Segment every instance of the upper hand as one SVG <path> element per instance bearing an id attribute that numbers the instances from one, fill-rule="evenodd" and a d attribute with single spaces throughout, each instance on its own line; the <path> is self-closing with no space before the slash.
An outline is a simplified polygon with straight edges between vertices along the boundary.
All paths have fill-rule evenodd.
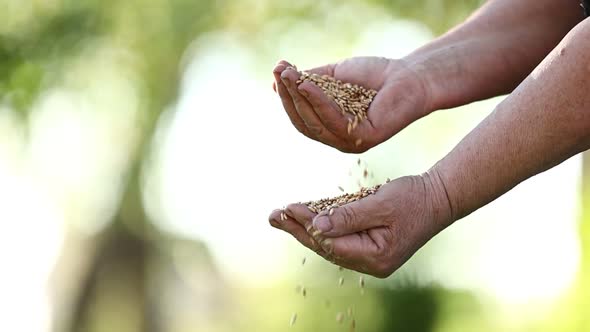
<path id="1" fill-rule="evenodd" d="M 347 128 L 349 115 L 341 113 L 337 104 L 327 96 L 314 83 L 304 82 L 297 86 L 296 82 L 299 78 L 299 72 L 286 61 L 280 61 L 273 71 L 275 79 L 274 88 L 280 96 L 285 110 L 294 126 L 302 133 L 310 138 L 331 146 L 343 152 L 356 153 L 364 152 L 386 140 L 414 121 L 426 114 L 428 107 L 428 93 L 423 80 L 402 61 L 378 57 L 355 57 L 340 62 L 308 70 L 312 73 L 331 76 L 341 81 L 355 84 L 378 91 L 368 111 L 368 119 L 363 121 L 349 134 Z"/>

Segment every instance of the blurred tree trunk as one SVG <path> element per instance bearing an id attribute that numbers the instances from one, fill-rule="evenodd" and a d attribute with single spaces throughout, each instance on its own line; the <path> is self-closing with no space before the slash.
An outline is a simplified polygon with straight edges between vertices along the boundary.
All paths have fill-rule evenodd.
<path id="1" fill-rule="evenodd" d="M 147 277 L 151 251 L 150 240 L 148 235 L 150 226 L 144 211 L 141 198 L 139 165 L 135 165 L 129 176 L 129 182 L 118 212 L 113 222 L 97 237 L 98 245 L 72 306 L 73 310 L 65 330 L 72 332 L 108 332 L 112 331 L 133 332 L 159 332 L 157 318 L 148 300 Z"/>

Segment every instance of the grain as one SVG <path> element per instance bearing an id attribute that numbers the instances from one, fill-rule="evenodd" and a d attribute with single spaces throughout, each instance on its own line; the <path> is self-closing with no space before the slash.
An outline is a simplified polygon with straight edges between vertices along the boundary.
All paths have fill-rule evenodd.
<path id="1" fill-rule="evenodd" d="M 342 286 L 344 282 L 344 278 L 342 277 L 340 277 L 338 282 L 339 286 Z"/>
<path id="2" fill-rule="evenodd" d="M 359 284 L 360 288 L 364 288 L 365 284 L 364 277 L 361 275 L 359 279 Z"/>
<path id="3" fill-rule="evenodd" d="M 347 130 L 349 134 L 357 127 L 360 121 L 367 118 L 367 112 L 371 103 L 378 92 L 372 89 L 368 89 L 358 85 L 344 82 L 327 75 L 320 75 L 303 71 L 300 74 L 299 80 L 295 81 L 298 85 L 304 82 L 311 82 L 317 86 L 330 98 L 338 105 L 342 114 L 349 114 L 355 119 L 348 123 Z"/>
<path id="4" fill-rule="evenodd" d="M 338 312 L 336 315 L 336 320 L 339 324 L 343 322 L 344 316 L 345 315 L 341 312 Z"/>
<path id="5" fill-rule="evenodd" d="M 290 326 L 293 326 L 295 323 L 297 318 L 297 314 L 295 313 L 293 313 L 290 320 Z"/>
<path id="6" fill-rule="evenodd" d="M 336 208 L 356 201 L 376 193 L 381 185 L 377 185 L 372 187 L 362 187 L 358 192 L 352 193 L 346 193 L 342 195 L 331 198 L 325 198 L 315 201 L 310 201 L 302 203 L 308 207 L 312 212 L 317 213 L 324 211 Z"/>
<path id="7" fill-rule="evenodd" d="M 303 257 L 302 262 L 302 266 L 305 265 L 306 261 L 306 257 Z"/>

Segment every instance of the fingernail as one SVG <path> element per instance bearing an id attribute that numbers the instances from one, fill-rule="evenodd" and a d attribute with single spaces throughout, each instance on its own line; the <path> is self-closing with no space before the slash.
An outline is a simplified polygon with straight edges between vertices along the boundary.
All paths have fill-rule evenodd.
<path id="1" fill-rule="evenodd" d="M 284 72 L 285 66 L 281 64 L 280 64 L 278 65 L 277 65 L 273 71 L 275 73 L 282 73 L 283 70 Z"/>
<path id="2" fill-rule="evenodd" d="M 309 98 L 309 95 L 307 91 L 302 89 L 299 89 L 300 94 L 307 98 L 308 96 Z"/>
<path id="3" fill-rule="evenodd" d="M 313 224 L 314 228 L 322 232 L 323 233 L 330 231 L 332 229 L 332 225 L 328 217 L 326 216 L 320 216 L 313 221 Z"/>

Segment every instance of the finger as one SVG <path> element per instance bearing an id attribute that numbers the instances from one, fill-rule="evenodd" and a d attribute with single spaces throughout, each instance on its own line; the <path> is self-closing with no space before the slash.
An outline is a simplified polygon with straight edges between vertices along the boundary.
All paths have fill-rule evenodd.
<path id="1" fill-rule="evenodd" d="M 313 227 L 319 231 L 322 236 L 327 237 L 337 237 L 387 225 L 391 216 L 391 212 L 390 199 L 383 193 L 378 190 L 376 193 L 356 201 L 333 209 L 332 214 L 325 212 L 320 213 L 313 221 Z"/>
<path id="2" fill-rule="evenodd" d="M 298 114 L 305 124 L 309 133 L 317 138 L 321 141 L 333 146 L 339 143 L 340 140 L 332 133 L 326 129 L 308 101 L 300 93 L 296 83 L 299 78 L 299 73 L 293 69 L 288 68 L 282 72 L 281 77 L 282 81 L 293 99 L 293 103 Z"/>
<path id="3" fill-rule="evenodd" d="M 275 80 L 276 91 L 277 91 L 280 97 L 283 106 L 291 122 L 296 129 L 303 134 L 308 137 L 313 138 L 308 131 L 306 126 L 304 122 L 298 114 L 290 94 L 281 79 L 281 74 L 287 67 L 284 63 L 280 63 L 274 68 L 273 73 Z"/>
<path id="4" fill-rule="evenodd" d="M 274 73 L 275 80 L 273 83 L 273 90 L 278 93 L 278 87 L 277 85 L 280 80 L 280 72 L 286 68 L 288 67 L 292 67 L 292 65 L 288 62 L 285 60 L 279 60 L 275 66 L 275 69 L 280 65 L 284 68 L 281 70 L 280 71 L 278 77 L 277 76 L 274 72 L 275 70 L 273 70 L 273 75 Z"/>
<path id="5" fill-rule="evenodd" d="M 298 88 L 301 94 L 307 99 L 315 113 L 326 128 L 337 136 L 344 138 L 349 138 L 352 133 L 351 128 L 348 124 L 349 120 L 352 121 L 352 116 L 347 116 L 336 102 L 325 94 L 321 88 L 310 82 L 302 82 Z"/>
<path id="6" fill-rule="evenodd" d="M 287 216 L 292 218 L 298 222 L 309 234 L 313 233 L 312 227 L 312 223 L 313 219 L 317 214 L 311 211 L 306 205 L 297 203 L 299 204 L 290 204 L 286 207 L 285 212 Z"/>
<path id="7" fill-rule="evenodd" d="M 270 225 L 274 227 L 282 230 L 292 235 L 295 239 L 306 247 L 315 252 L 322 257 L 326 257 L 326 253 L 321 249 L 318 242 L 313 239 L 307 232 L 304 227 L 292 218 L 288 217 L 281 217 L 281 214 L 285 212 L 282 210 L 274 210 L 269 217 L 269 221 Z"/>
<path id="8" fill-rule="evenodd" d="M 313 68 L 305 71 L 309 73 L 321 75 L 327 75 L 333 77 L 334 75 L 335 64 L 329 64 L 322 66 Z"/>
<path id="9" fill-rule="evenodd" d="M 325 252 L 339 265 L 345 265 L 361 272 L 370 272 L 376 264 L 379 256 L 377 255 L 379 247 L 367 232 L 360 232 L 335 238 L 327 238 L 320 242 L 321 249 Z"/>

